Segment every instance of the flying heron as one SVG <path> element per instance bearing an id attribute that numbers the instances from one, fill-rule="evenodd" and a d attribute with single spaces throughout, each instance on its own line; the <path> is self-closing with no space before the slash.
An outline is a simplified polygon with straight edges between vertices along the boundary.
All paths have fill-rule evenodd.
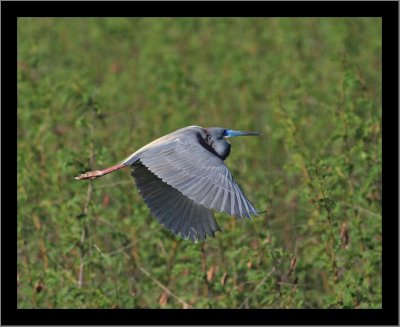
<path id="1" fill-rule="evenodd" d="M 155 140 L 134 153 L 117 165 L 101 170 L 87 172 L 76 177 L 77 180 L 92 180 L 128 166 L 132 168 L 132 175 L 142 197 L 152 213 L 159 221 L 163 225 L 176 235 L 180 234 L 185 239 L 198 240 L 205 240 L 207 235 L 214 236 L 214 232 L 221 231 L 211 209 L 241 218 L 246 215 L 250 220 L 252 215 L 259 214 L 238 186 L 224 162 L 230 153 L 231 145 L 226 139 L 230 137 L 250 135 L 262 135 L 258 132 L 238 131 L 218 127 L 204 128 L 197 126 L 190 126 L 178 130 Z"/>

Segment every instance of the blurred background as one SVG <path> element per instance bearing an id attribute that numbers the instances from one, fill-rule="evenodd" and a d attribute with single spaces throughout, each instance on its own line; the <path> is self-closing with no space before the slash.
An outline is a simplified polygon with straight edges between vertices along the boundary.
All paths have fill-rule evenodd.
<path id="1" fill-rule="evenodd" d="M 18 253 L 17 308 L 381 308 L 381 301 L 381 22 L 378 18 L 32 18 L 19 18 L 18 23 Z M 225 214 L 214 214 L 223 231 L 205 242 L 196 244 L 176 238 L 153 218 L 134 185 L 128 168 L 92 182 L 76 182 L 73 177 L 84 171 L 112 166 L 155 138 L 189 125 L 260 131 L 264 137 L 232 139 L 232 152 L 226 163 L 236 180 L 255 207 L 267 212 L 251 220 L 238 220 Z"/>

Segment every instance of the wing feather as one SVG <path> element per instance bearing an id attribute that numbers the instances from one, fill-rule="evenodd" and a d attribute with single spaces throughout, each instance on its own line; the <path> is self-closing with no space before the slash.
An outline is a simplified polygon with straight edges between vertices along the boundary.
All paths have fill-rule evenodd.
<path id="1" fill-rule="evenodd" d="M 218 187 L 217 193 L 214 196 L 210 206 L 211 208 L 215 208 L 216 202 L 217 202 L 222 191 L 223 190 L 222 187 Z"/>
<path id="2" fill-rule="evenodd" d="M 230 204 L 231 204 L 230 209 L 230 213 L 233 217 L 235 214 L 235 205 L 236 201 L 235 197 L 235 193 L 231 192 L 230 193 L 230 200 L 231 200 Z"/>
<path id="3" fill-rule="evenodd" d="M 227 210 L 225 210 L 226 200 L 227 202 L 229 192 L 225 189 L 224 188 L 224 193 L 222 202 L 221 206 L 219 210 L 220 212 L 225 211 Z"/>
<path id="4" fill-rule="evenodd" d="M 182 201 L 177 203 L 176 208 L 171 212 L 170 210 L 171 220 L 173 221 L 172 230 L 174 233 L 176 235 L 183 231 L 183 224 L 182 219 L 186 217 L 183 216 L 183 212 L 182 207 L 184 206 L 185 202 L 186 201 Z"/>

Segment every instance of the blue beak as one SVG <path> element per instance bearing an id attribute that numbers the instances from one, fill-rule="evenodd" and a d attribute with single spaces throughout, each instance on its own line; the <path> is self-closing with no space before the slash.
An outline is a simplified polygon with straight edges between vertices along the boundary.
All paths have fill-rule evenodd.
<path id="1" fill-rule="evenodd" d="M 230 137 L 243 136 L 261 136 L 262 134 L 258 132 L 242 131 L 231 130 L 227 129 L 226 131 L 225 129 L 223 136 L 226 138 Z"/>

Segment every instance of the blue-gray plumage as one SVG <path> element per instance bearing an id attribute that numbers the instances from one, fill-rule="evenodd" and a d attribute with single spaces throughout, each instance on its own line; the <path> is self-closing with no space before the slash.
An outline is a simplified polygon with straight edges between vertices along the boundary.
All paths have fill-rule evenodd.
<path id="1" fill-rule="evenodd" d="M 204 128 L 196 126 L 190 126 L 178 130 L 154 141 L 143 147 L 117 165 L 103 170 L 90 172 L 80 175 L 75 179 L 94 179 L 124 167 L 132 166 L 132 175 L 141 195 L 153 214 L 162 224 L 176 235 L 180 234 L 185 239 L 189 239 L 193 241 L 197 239 L 204 240 L 207 235 L 214 236 L 215 232 L 221 230 L 217 224 L 211 209 L 241 218 L 244 216 L 250 218 L 258 213 L 238 186 L 224 162 L 230 153 L 231 145 L 225 138 L 236 136 L 253 135 L 259 135 L 261 133 L 237 131 L 217 127 L 213 128 Z"/>

